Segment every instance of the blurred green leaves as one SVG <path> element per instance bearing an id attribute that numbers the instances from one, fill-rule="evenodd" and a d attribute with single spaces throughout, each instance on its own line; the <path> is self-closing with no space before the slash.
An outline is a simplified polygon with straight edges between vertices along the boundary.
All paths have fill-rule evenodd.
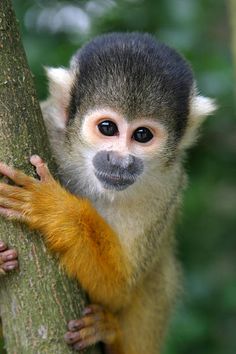
<path id="1" fill-rule="evenodd" d="M 232 61 L 230 50 L 230 35 L 225 0 L 99 0 L 95 1 L 15 0 L 14 5 L 18 17 L 29 62 L 34 75 L 39 96 L 42 100 L 47 94 L 47 86 L 42 66 L 67 66 L 72 54 L 86 41 L 95 35 L 106 32 L 117 31 L 147 31 L 153 33 L 158 38 L 182 52 L 192 64 L 201 93 L 216 98 L 219 108 L 214 117 L 210 117 L 204 127 L 202 136 L 197 146 L 190 151 L 186 166 L 189 173 L 189 184 L 185 197 L 182 220 L 178 227 L 179 255 L 184 267 L 185 275 L 184 295 L 180 306 L 175 316 L 166 349 L 166 354 L 236 354 L 235 330 L 236 326 L 236 217 L 236 118 L 233 91 L 234 87 Z"/>

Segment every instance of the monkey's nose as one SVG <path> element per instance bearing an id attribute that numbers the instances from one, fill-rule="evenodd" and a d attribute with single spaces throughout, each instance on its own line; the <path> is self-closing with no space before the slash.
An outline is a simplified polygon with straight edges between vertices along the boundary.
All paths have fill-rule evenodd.
<path id="1" fill-rule="evenodd" d="M 121 167 L 123 168 L 127 168 L 131 165 L 133 164 L 135 159 L 133 155 L 127 155 L 123 156 L 118 153 L 119 152 L 113 151 L 108 151 L 107 154 L 107 161 L 108 161 L 110 165 L 115 166 Z"/>

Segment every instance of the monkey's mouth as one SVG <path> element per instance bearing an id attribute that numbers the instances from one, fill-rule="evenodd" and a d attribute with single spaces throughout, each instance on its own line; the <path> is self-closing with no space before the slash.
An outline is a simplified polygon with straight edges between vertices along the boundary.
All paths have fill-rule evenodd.
<path id="1" fill-rule="evenodd" d="M 102 184 L 105 189 L 121 191 L 127 188 L 135 182 L 136 178 L 133 176 L 129 176 L 128 174 L 122 175 L 108 173 L 97 171 L 99 170 L 95 170 L 94 173 L 97 178 Z"/>

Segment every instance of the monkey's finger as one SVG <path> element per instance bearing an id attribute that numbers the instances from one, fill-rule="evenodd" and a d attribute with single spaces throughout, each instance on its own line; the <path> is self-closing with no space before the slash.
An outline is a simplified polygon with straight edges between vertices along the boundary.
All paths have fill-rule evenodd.
<path id="1" fill-rule="evenodd" d="M 23 212 L 26 208 L 27 210 L 25 203 L 14 199 L 12 198 L 4 197 L 0 197 L 0 206 L 6 208 L 10 209 L 14 211 L 16 211 Z"/>
<path id="2" fill-rule="evenodd" d="M 86 328 L 79 330 L 81 331 L 73 332 L 67 332 L 65 336 L 64 337 L 65 341 L 69 344 L 73 344 L 79 341 L 86 340 L 84 339 L 89 340 L 90 338 L 94 338 L 93 340 L 91 339 L 91 344 L 93 344 L 100 339 L 99 333 L 97 332 L 95 327 L 93 326 L 91 326 Z"/>
<path id="3" fill-rule="evenodd" d="M 76 331 L 80 329 L 85 327 L 90 326 L 96 322 L 98 322 L 104 320 L 104 316 L 103 309 L 101 306 L 93 304 L 92 304 L 88 306 L 82 311 L 83 317 L 77 320 L 72 320 L 68 322 L 68 327 L 69 331 Z"/>
<path id="4" fill-rule="evenodd" d="M 8 249 L 7 245 L 4 242 L 0 241 L 0 276 L 3 275 L 4 275 L 9 271 L 13 270 L 19 267 L 18 259 L 18 255 L 16 250 L 14 249 Z"/>
<path id="5" fill-rule="evenodd" d="M 92 304 L 85 308 L 83 312 L 85 315 L 78 320 L 73 320 L 68 323 L 69 332 L 66 333 L 65 339 L 68 344 L 74 344 L 74 349 L 79 349 L 83 348 L 82 343 L 87 346 L 95 343 L 99 341 L 103 341 L 105 343 L 110 343 L 114 341 L 119 332 L 118 328 L 117 321 L 108 311 L 104 310 L 102 306 Z M 81 347 L 79 343 L 76 342 L 81 342 Z"/>
<path id="6" fill-rule="evenodd" d="M 27 217 L 20 212 L 19 211 L 15 211 L 11 209 L 5 208 L 0 206 L 0 215 L 1 215 L 10 220 L 16 220 L 23 221 L 27 222 Z"/>
<path id="7" fill-rule="evenodd" d="M 17 260 L 13 260 L 11 261 L 5 262 L 2 264 L 1 264 L 0 268 L 5 272 L 17 269 L 19 265 Z"/>
<path id="8" fill-rule="evenodd" d="M 4 183 L 0 183 L 0 196 L 8 197 L 23 201 L 28 201 L 30 197 L 30 193 L 29 193 L 25 190 L 19 187 L 9 185 Z"/>
<path id="9" fill-rule="evenodd" d="M 101 320 L 100 316 L 96 314 L 97 315 L 93 315 L 85 316 L 78 320 L 72 320 L 68 323 L 68 327 L 69 331 L 78 331 L 78 330 L 83 328 L 88 327 L 95 324 L 96 322 L 101 321 Z"/>
<path id="10" fill-rule="evenodd" d="M 0 252 L 0 264 L 4 264 L 3 263 L 11 260 L 15 260 L 19 257 L 17 255 L 17 251 L 14 249 L 9 249 L 7 250 L 6 250 L 2 252 Z"/>
<path id="11" fill-rule="evenodd" d="M 91 304 L 87 306 L 86 306 L 82 312 L 83 315 L 86 315 L 94 313 L 94 314 L 97 313 L 103 313 L 104 310 L 102 306 L 95 304 Z"/>
<path id="12" fill-rule="evenodd" d="M 85 318 L 82 318 L 78 320 L 72 320 L 68 322 L 68 327 L 69 331 L 77 331 L 82 328 L 86 326 L 84 319 Z"/>
<path id="13" fill-rule="evenodd" d="M 42 182 L 48 182 L 53 180 L 53 178 L 48 168 L 46 163 L 43 161 L 41 157 L 37 155 L 32 155 L 30 159 L 31 164 L 36 167 L 36 171 Z"/>
<path id="14" fill-rule="evenodd" d="M 81 339 L 80 332 L 78 331 L 74 332 L 67 332 L 64 336 L 64 340 L 65 340 L 67 344 L 73 344 L 80 340 Z"/>
<path id="15" fill-rule="evenodd" d="M 94 344 L 95 344 L 100 341 L 100 337 L 99 336 L 95 334 L 95 335 L 87 337 L 86 339 L 81 340 L 73 345 L 73 349 L 77 350 L 79 351 L 84 349 Z"/>
<path id="16" fill-rule="evenodd" d="M 32 177 L 28 176 L 24 173 L 21 171 L 7 165 L 1 162 L 0 163 L 0 174 L 1 174 L 9 178 L 18 185 L 23 187 L 28 186 L 34 184 L 37 180 Z"/>
<path id="17" fill-rule="evenodd" d="M 8 247 L 6 243 L 4 241 L 0 240 L 0 252 L 2 252 L 8 249 Z"/>

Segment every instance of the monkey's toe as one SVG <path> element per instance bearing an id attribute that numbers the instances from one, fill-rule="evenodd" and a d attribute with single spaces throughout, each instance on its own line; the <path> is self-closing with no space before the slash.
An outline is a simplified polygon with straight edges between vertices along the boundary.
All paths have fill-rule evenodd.
<path id="1" fill-rule="evenodd" d="M 83 312 L 83 317 L 78 320 L 73 320 L 68 323 L 68 327 L 69 331 L 65 335 L 65 340 L 68 344 L 72 345 L 75 350 L 81 350 L 98 342 L 110 343 L 114 341 L 118 334 L 118 326 L 117 321 L 112 314 L 105 310 L 99 305 L 89 305 Z"/>
<path id="2" fill-rule="evenodd" d="M 2 241 L 0 241 L 0 275 L 4 275 L 8 272 L 18 268 L 19 264 L 18 263 L 18 255 L 16 250 L 14 249 L 9 249 L 7 245 Z"/>

